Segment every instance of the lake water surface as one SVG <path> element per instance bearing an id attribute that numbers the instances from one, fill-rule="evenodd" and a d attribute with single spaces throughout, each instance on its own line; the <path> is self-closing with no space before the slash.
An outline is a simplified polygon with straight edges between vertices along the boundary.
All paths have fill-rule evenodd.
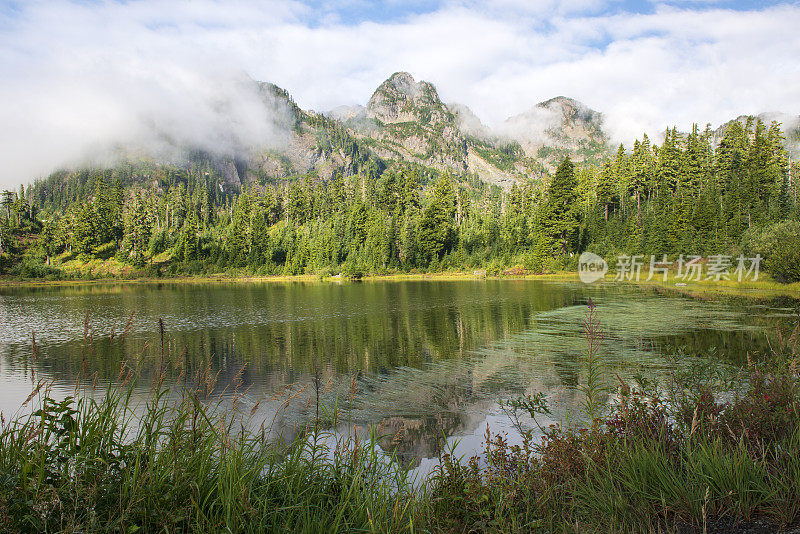
<path id="1" fill-rule="evenodd" d="M 790 305 L 702 301 L 609 284 L 602 286 L 522 280 L 398 281 L 351 283 L 248 283 L 108 284 L 0 289 L 0 408 L 7 419 L 19 410 L 37 379 L 53 379 L 57 393 L 68 394 L 81 374 L 95 374 L 100 384 L 116 378 L 123 363 L 140 374 L 137 395 L 147 398 L 150 381 L 160 367 L 187 378 L 208 367 L 217 378 L 218 395 L 233 395 L 231 383 L 236 380 L 244 413 L 257 404 L 255 416 L 290 434 L 316 414 L 315 373 L 323 389 L 321 404 L 346 409 L 346 419 L 359 428 L 376 425 L 384 436 L 381 444 L 409 464 L 429 461 L 448 443 L 459 442 L 462 453 L 477 452 L 488 423 L 493 431 L 514 432 L 497 401 L 525 393 L 546 392 L 557 417 L 577 412 L 580 400 L 575 388 L 583 381 L 586 346 L 582 326 L 590 297 L 595 302 L 604 333 L 601 352 L 605 367 L 626 380 L 638 372 L 665 373 L 675 364 L 663 354 L 707 355 L 734 363 L 745 361 L 747 354 L 767 350 L 768 338 L 778 324 L 793 324 L 795 311 Z"/>

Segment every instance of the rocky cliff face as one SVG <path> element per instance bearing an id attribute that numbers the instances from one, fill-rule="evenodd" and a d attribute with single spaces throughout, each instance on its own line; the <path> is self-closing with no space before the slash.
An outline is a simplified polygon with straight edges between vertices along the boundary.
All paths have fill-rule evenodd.
<path id="1" fill-rule="evenodd" d="M 424 81 L 416 82 L 408 72 L 397 72 L 381 84 L 372 95 L 367 104 L 367 116 L 378 120 L 384 124 L 392 124 L 408 122 L 417 122 L 430 125 L 452 125 L 454 117 L 441 101 L 435 87 L 431 84 Z"/>
<path id="2" fill-rule="evenodd" d="M 348 176 L 358 174 L 377 179 L 385 168 L 395 165 L 414 166 L 428 175 L 447 171 L 457 179 L 471 175 L 483 182 L 508 188 L 516 183 L 539 180 L 546 169 L 533 154 L 526 154 L 522 147 L 512 139 L 499 136 L 484 125 L 468 107 L 457 104 L 445 105 L 432 83 L 415 80 L 408 72 L 397 72 L 379 85 L 365 106 L 341 106 L 323 114 L 301 109 L 287 91 L 271 83 L 249 81 L 263 101 L 265 115 L 282 134 L 280 145 L 267 147 L 241 146 L 229 153 L 224 150 L 212 153 L 190 146 L 177 148 L 183 151 L 185 161 L 170 161 L 187 169 L 209 164 L 220 178 L 220 187 L 235 192 L 253 183 L 307 176 L 326 180 L 338 173 Z"/>
<path id="3" fill-rule="evenodd" d="M 470 173 L 487 183 L 507 188 L 516 183 L 540 177 L 544 169 L 539 163 L 518 150 L 508 150 L 508 140 L 499 139 L 465 106 L 457 104 L 445 105 L 433 85 L 424 81 L 417 81 L 408 73 L 398 72 L 382 83 L 369 100 L 366 109 L 366 119 L 379 126 L 368 133 L 364 128 L 356 128 L 357 132 L 367 139 L 378 156 L 388 161 L 406 162 L 459 175 Z"/>
<path id="4" fill-rule="evenodd" d="M 324 179 L 336 172 L 342 172 L 346 175 L 359 171 L 358 158 L 373 157 L 382 165 L 411 164 L 439 172 L 449 172 L 456 176 L 472 174 L 487 183 L 509 188 L 515 183 L 539 179 L 547 168 L 537 159 L 536 150 L 525 151 L 515 136 L 498 135 L 483 124 L 467 106 L 457 104 L 445 105 L 433 85 L 425 81 L 416 81 L 408 72 L 397 72 L 379 85 L 365 106 L 341 106 L 321 115 L 301 110 L 286 92 L 270 85 L 272 92 L 284 99 L 294 118 L 291 139 L 280 152 L 264 151 L 251 158 L 252 176 L 282 178 L 298 174 L 315 174 Z M 571 124 L 580 124 L 584 119 L 576 102 L 572 109 L 580 111 L 564 114 Z M 580 130 L 580 126 L 574 126 L 564 136 Z"/>
<path id="5" fill-rule="evenodd" d="M 446 105 L 455 118 L 456 123 L 459 130 L 463 135 L 486 141 L 493 141 L 494 136 L 490 128 L 484 124 L 480 119 L 468 106 L 458 103 L 450 103 Z"/>
<path id="6" fill-rule="evenodd" d="M 343 124 L 364 119 L 364 107 L 358 106 L 337 108 L 338 113 L 330 117 L 310 111 L 304 111 L 295 103 L 288 92 L 272 84 L 261 84 L 262 91 L 270 96 L 269 100 L 278 102 L 288 110 L 288 120 L 284 127 L 289 133 L 286 143 L 281 147 L 251 151 L 244 182 L 259 181 L 265 179 L 282 179 L 300 175 L 313 175 L 326 180 L 338 172 L 348 175 L 360 173 L 370 161 L 370 155 L 366 149 L 359 150 L 352 129 Z M 380 163 L 376 160 L 371 163 L 376 168 L 380 168 Z"/>

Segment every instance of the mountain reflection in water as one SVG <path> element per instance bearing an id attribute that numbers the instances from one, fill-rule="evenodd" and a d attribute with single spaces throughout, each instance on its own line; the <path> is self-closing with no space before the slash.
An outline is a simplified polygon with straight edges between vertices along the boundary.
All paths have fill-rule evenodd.
<path id="1" fill-rule="evenodd" d="M 207 367 L 217 378 L 217 395 L 232 395 L 231 381 L 238 380 L 244 414 L 255 406 L 254 421 L 266 421 L 289 438 L 316 416 L 315 374 L 321 385 L 320 402 L 326 407 L 339 406 L 342 418 L 355 428 L 377 427 L 383 449 L 393 451 L 409 466 L 439 454 L 446 445 L 461 439 L 461 452 L 473 453 L 480 449 L 486 423 L 495 431 L 514 432 L 497 401 L 522 394 L 545 391 L 557 418 L 576 413 L 581 402 L 575 388 L 582 380 L 586 345 L 581 326 L 588 298 L 595 300 L 605 334 L 601 349 L 605 367 L 625 379 L 642 370 L 656 374 L 668 371 L 673 364 L 661 354 L 681 350 L 688 354 L 709 354 L 733 362 L 743 362 L 747 353 L 767 349 L 767 338 L 779 322 L 792 320 L 792 306 L 699 301 L 608 284 L 601 286 L 521 280 L 483 281 L 395 281 L 335 284 L 321 283 L 106 284 L 41 288 L 4 288 L 0 292 L 0 407 L 6 417 L 18 410 L 30 391 L 32 377 L 53 379 L 57 390 L 66 395 L 85 368 L 102 383 L 115 379 L 123 363 L 139 373 L 137 396 L 147 397 L 150 383 L 158 368 L 172 369 L 173 376 L 193 377 Z M 159 318 L 165 326 L 163 360 Z M 34 333 L 40 355 L 32 359 Z"/>

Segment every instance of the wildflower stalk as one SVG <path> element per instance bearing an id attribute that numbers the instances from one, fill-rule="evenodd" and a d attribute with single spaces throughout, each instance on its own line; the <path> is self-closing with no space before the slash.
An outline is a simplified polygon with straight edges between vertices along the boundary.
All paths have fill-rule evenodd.
<path id="1" fill-rule="evenodd" d="M 582 407 L 584 414 L 591 423 L 592 429 L 596 430 L 608 404 L 609 385 L 600 356 L 600 349 L 603 338 L 603 334 L 595 304 L 589 298 L 587 314 L 582 324 L 587 344 L 587 358 L 586 367 L 587 375 L 586 384 L 578 387 L 584 395 Z"/>

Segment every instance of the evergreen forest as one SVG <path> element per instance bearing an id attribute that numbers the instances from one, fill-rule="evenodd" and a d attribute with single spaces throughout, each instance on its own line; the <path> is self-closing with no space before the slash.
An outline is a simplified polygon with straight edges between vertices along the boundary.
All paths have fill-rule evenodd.
<path id="1" fill-rule="evenodd" d="M 59 171 L 18 190 L 3 192 L 0 216 L 0 271 L 7 277 L 55 279 L 93 277 L 178 276 L 188 274 L 287 275 L 312 274 L 357 277 L 363 274 L 485 269 L 491 274 L 512 270 L 536 273 L 575 269 L 578 253 L 589 250 L 609 259 L 620 254 L 663 255 L 761 254 L 771 275 L 780 282 L 800 281 L 800 165 L 791 160 L 780 124 L 753 119 L 729 124 L 720 140 L 709 129 L 694 128 L 687 134 L 669 128 L 659 146 L 645 137 L 593 160 L 574 162 L 566 156 L 552 173 L 541 173 L 504 188 L 486 183 L 475 173 L 461 174 L 409 162 L 386 161 L 372 154 L 367 143 L 341 134 L 325 141 L 346 152 L 348 164 L 325 178 L 311 172 L 276 179 L 256 176 L 232 188 L 210 156 L 198 152 L 179 164 L 129 158 L 109 167 Z"/>

